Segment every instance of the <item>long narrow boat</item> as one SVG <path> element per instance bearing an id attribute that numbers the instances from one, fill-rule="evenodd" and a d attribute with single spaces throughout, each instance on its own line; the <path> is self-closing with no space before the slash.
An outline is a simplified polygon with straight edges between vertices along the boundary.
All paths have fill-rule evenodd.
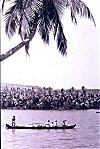
<path id="1" fill-rule="evenodd" d="M 96 111 L 96 113 L 100 113 L 100 111 Z"/>
<path id="2" fill-rule="evenodd" d="M 47 126 L 35 126 L 31 125 L 19 126 L 12 126 L 8 124 L 6 124 L 6 128 L 9 129 L 73 129 L 76 125 L 77 124 L 72 125 L 60 126 L 51 126 L 53 127 Z"/>

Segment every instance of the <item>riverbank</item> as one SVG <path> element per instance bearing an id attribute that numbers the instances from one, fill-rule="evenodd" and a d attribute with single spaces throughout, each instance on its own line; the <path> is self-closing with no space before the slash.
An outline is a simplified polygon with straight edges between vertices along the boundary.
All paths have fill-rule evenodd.
<path id="1" fill-rule="evenodd" d="M 51 109 L 58 110 L 69 110 L 74 109 L 78 110 L 83 109 L 99 109 L 100 107 L 100 90 L 98 89 L 88 89 L 83 86 L 82 87 L 81 89 L 76 89 L 73 87 L 69 89 L 58 89 L 54 90 L 53 88 L 49 87 L 48 88 L 42 87 L 28 86 L 9 86 L 5 85 L 7 86 L 1 86 L 1 109 L 25 109 L 44 110 L 53 110 Z"/>

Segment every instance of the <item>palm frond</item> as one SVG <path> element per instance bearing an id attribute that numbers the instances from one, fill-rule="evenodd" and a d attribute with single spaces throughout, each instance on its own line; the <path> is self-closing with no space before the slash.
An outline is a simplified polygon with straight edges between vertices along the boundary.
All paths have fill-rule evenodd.
<path id="1" fill-rule="evenodd" d="M 3 0 L 2 5 L 2 13 L 4 9 L 4 5 L 6 0 Z"/>
<path id="2" fill-rule="evenodd" d="M 64 4 L 63 0 L 51 0 L 53 1 L 53 5 L 56 9 L 59 15 L 62 16 L 64 14 L 64 10 L 66 5 Z"/>
<path id="3" fill-rule="evenodd" d="M 60 18 L 63 13 L 63 8 L 64 8 L 60 3 L 59 6 L 57 2 L 56 4 L 54 0 L 43 0 L 43 4 L 41 9 L 39 21 L 39 34 L 40 34 L 42 39 L 45 43 L 49 43 L 49 33 L 51 30 L 52 28 L 53 30 L 54 36 L 54 40 L 56 37 L 57 43 L 57 47 L 59 50 L 59 51 L 62 55 L 66 55 L 67 43 L 67 41 L 64 35 L 63 30 L 63 26 L 62 26 Z"/>
<path id="4" fill-rule="evenodd" d="M 18 17 L 19 12 L 20 0 L 15 0 L 12 6 L 6 11 L 5 16 L 5 31 L 9 38 L 14 35 L 14 34 L 16 31 L 17 27 L 19 24 L 19 15 Z"/>
<path id="5" fill-rule="evenodd" d="M 76 15 L 80 15 L 80 17 L 85 17 L 93 21 L 94 23 L 94 25 L 96 25 L 94 19 L 94 18 L 91 12 L 88 7 L 87 7 L 83 1 L 79 0 L 67 0 L 66 7 L 68 8 L 69 7 L 71 11 L 71 15 L 72 23 L 73 21 L 76 25 L 77 24 Z"/>
<path id="6" fill-rule="evenodd" d="M 34 36 L 38 25 L 38 23 L 39 17 L 37 12 L 34 12 L 34 16 L 30 19 L 29 25 L 30 35 L 31 40 Z"/>
<path id="7" fill-rule="evenodd" d="M 32 1 L 33 0 L 23 0 L 23 3 L 20 3 L 23 5 L 20 5 L 19 10 L 20 19 L 19 23 L 19 27 L 18 32 L 21 37 L 22 41 L 23 40 L 29 37 L 30 31 L 30 21 L 34 14 L 34 9 L 32 9 L 33 4 Z"/>
<path id="8" fill-rule="evenodd" d="M 34 16 L 30 17 L 30 16 L 26 16 L 26 12 L 27 14 L 28 15 L 27 11 L 26 11 L 20 20 L 20 24 L 18 32 L 21 37 L 22 40 L 24 40 L 28 38 L 30 42 L 34 36 L 35 35 L 38 23 L 38 16 L 36 12 L 34 12 Z M 25 47 L 25 50 L 28 55 L 30 54 L 28 52 L 29 48 L 29 41 Z"/>
<path id="9" fill-rule="evenodd" d="M 77 19 L 76 21 L 75 12 L 74 14 L 72 7 L 71 9 L 71 18 L 73 23 L 76 24 L 77 24 Z"/>
<path id="10" fill-rule="evenodd" d="M 38 27 L 39 27 L 38 31 L 44 43 L 45 42 L 47 44 L 49 44 L 49 29 L 47 23 L 48 25 L 47 20 L 44 16 L 41 16 L 41 20 L 40 18 L 39 23 Z"/>
<path id="11" fill-rule="evenodd" d="M 43 5 L 43 0 L 32 0 L 34 5 L 32 6 L 34 7 L 36 12 L 39 12 L 41 8 Z"/>
<path id="12" fill-rule="evenodd" d="M 59 26 L 62 26 L 60 18 L 58 13 L 56 9 L 55 8 L 54 13 L 51 20 L 52 22 L 53 30 L 54 36 L 54 40 L 55 38 L 56 37 Z"/>
<path id="13" fill-rule="evenodd" d="M 12 0 L 3 0 L 2 5 L 2 11 L 3 13 L 5 3 L 10 1 Z"/>
<path id="14" fill-rule="evenodd" d="M 38 30 L 41 37 L 43 41 L 47 44 L 49 44 L 49 33 L 51 29 L 50 18 L 50 9 L 51 11 L 50 6 L 50 1 L 48 0 L 43 0 L 43 2 L 42 0 L 43 4 L 40 10 L 41 10 L 39 14 L 40 14 L 39 19 L 40 17 L 39 22 L 39 27 L 38 25 L 39 29 Z"/>
<path id="15" fill-rule="evenodd" d="M 64 6 L 60 3 L 55 4 L 53 0 L 50 1 L 52 1 L 51 4 L 52 11 L 50 11 L 50 20 L 52 25 L 54 36 L 54 40 L 56 37 L 57 43 L 57 47 L 59 50 L 59 51 L 62 55 L 66 55 L 68 53 L 66 52 L 67 46 L 67 41 L 65 36 L 63 32 L 63 26 L 61 22 L 60 18 L 63 13 Z"/>
<path id="16" fill-rule="evenodd" d="M 21 37 L 22 40 L 27 39 L 25 38 L 29 37 L 29 32 L 30 34 L 29 29 L 29 22 L 25 15 L 26 14 L 22 15 L 22 19 L 21 17 L 20 22 L 19 32 L 18 32 Z"/>
<path id="17" fill-rule="evenodd" d="M 28 41 L 25 45 L 25 48 L 26 54 L 30 56 L 29 53 L 29 43 Z"/>
<path id="18" fill-rule="evenodd" d="M 5 27 L 5 31 L 8 36 L 9 37 L 13 36 L 13 35 L 16 31 L 16 30 L 18 23 L 18 19 L 17 15 L 15 11 L 16 7 L 16 4 L 10 8 L 9 9 L 5 14 L 5 23 L 6 21 Z"/>
<path id="19" fill-rule="evenodd" d="M 67 46 L 67 41 L 65 35 L 64 35 L 62 26 L 59 24 L 57 36 L 57 47 L 59 50 L 59 51 L 62 55 L 66 55 L 68 53 L 66 52 Z"/>
<path id="20" fill-rule="evenodd" d="M 27 54 L 29 55 L 28 51 L 29 51 L 29 42 L 32 40 L 36 32 L 37 26 L 38 25 L 38 14 L 36 12 L 34 12 L 34 16 L 30 19 L 30 21 L 28 22 L 29 28 L 28 28 L 28 32 L 26 32 L 26 36 L 23 38 L 26 39 L 29 38 L 29 42 L 27 42 L 27 44 L 25 45 L 25 50 Z M 27 31 L 27 30 L 26 30 Z M 27 34 L 28 33 L 28 34 Z"/>

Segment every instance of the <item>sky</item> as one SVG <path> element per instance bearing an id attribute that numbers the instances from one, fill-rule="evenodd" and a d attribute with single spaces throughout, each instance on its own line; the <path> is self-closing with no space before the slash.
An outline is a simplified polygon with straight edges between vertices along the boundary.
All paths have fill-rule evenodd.
<path id="1" fill-rule="evenodd" d="M 67 56 L 65 57 L 62 56 L 57 49 L 56 45 L 56 41 L 53 40 L 53 36 L 51 32 L 50 39 L 50 43 L 49 45 L 45 45 L 41 39 L 39 34 L 37 32 L 36 34 L 30 45 L 29 56 L 26 55 L 24 48 L 21 49 L 16 53 L 7 59 L 2 62 L 1 63 L 1 83 L 8 83 L 15 84 L 30 85 L 44 87 L 51 87 L 55 89 L 62 89 L 60 88 L 68 89 L 72 87 L 79 89 L 83 86 L 90 89 L 100 89 L 100 54 L 99 35 L 100 31 L 99 26 L 100 26 L 99 15 L 100 14 L 99 1 L 97 0 L 84 0 L 85 4 L 89 7 L 94 17 L 96 24 L 96 28 L 93 23 L 93 22 L 88 19 L 76 17 L 78 22 L 77 26 L 72 23 L 71 20 L 70 16 L 70 12 L 68 9 L 62 19 L 64 30 L 65 35 L 68 43 Z M 13 47 L 17 45 L 21 41 L 20 37 L 16 34 L 13 38 L 9 39 L 5 33 L 4 28 L 4 21 L 2 17 L 1 18 L 1 53 L 4 53 Z"/>

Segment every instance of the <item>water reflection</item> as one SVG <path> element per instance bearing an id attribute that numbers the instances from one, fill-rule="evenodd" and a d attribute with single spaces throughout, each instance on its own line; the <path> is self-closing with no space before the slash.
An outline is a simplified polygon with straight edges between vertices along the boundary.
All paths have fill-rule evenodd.
<path id="1" fill-rule="evenodd" d="M 15 129 L 12 129 L 12 133 L 15 134 Z"/>

